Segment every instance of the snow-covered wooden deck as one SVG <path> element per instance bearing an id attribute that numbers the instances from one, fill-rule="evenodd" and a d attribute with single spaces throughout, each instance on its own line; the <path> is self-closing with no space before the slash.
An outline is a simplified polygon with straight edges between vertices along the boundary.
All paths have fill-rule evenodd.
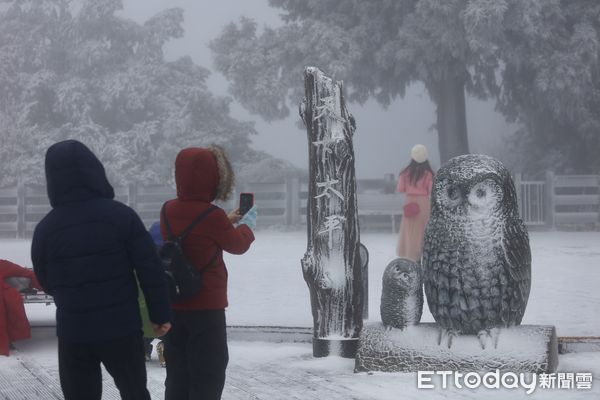
<path id="1" fill-rule="evenodd" d="M 304 371 L 296 373 L 278 368 L 265 368 L 259 369 L 244 367 L 233 360 L 228 369 L 226 385 L 222 400 L 272 399 L 306 400 L 319 399 L 359 399 L 357 393 L 348 388 L 335 385 L 325 377 Z M 10 368 L 0 368 L 0 399 L 11 400 L 63 399 L 60 387 L 57 370 L 47 370 L 31 358 L 17 352 L 8 361 Z M 148 386 L 152 399 L 164 399 L 164 382 L 154 374 L 149 374 Z M 103 399 L 120 399 L 119 394 L 108 376 L 104 383 Z M 148 370 L 154 369 L 150 364 Z"/>
<path id="2" fill-rule="evenodd" d="M 231 357 L 227 372 L 227 380 L 223 396 L 223 400 L 260 399 L 284 399 L 288 400 L 303 399 L 364 399 L 354 391 L 342 385 L 334 385 L 329 377 L 320 371 L 295 370 L 281 367 L 280 363 L 262 363 L 258 360 L 248 363 L 248 359 L 251 355 L 246 354 L 242 357 Z M 46 328 L 33 328 L 33 339 L 16 343 L 17 349 L 11 353 L 11 357 L 0 359 L 0 399 L 12 400 L 63 399 L 59 381 L 58 368 L 56 361 L 56 341 L 53 327 Z M 160 367 L 154 354 L 154 359 L 147 364 L 148 378 L 148 388 L 153 399 L 163 399 L 165 369 Z M 109 375 L 105 373 L 103 389 L 103 399 L 121 399 Z M 311 345 L 303 344 L 308 352 Z"/>
<path id="3" fill-rule="evenodd" d="M 354 360 L 331 357 L 316 359 L 312 357 L 312 346 L 304 340 L 304 332 L 300 330 L 290 340 L 299 342 L 282 342 L 275 336 L 281 332 L 272 332 L 264 336 L 262 342 L 243 341 L 232 332 L 230 339 L 230 360 L 223 400 L 312 400 L 316 399 L 349 400 L 423 400 L 444 400 L 449 398 L 459 400 L 477 400 L 485 397 L 491 400 L 527 400 L 531 397 L 522 389 L 491 390 L 484 388 L 466 390 L 450 386 L 446 389 L 418 389 L 415 373 L 353 373 Z M 39 328 L 33 328 L 33 339 L 16 343 L 17 349 L 8 357 L 0 357 L 0 400 L 42 400 L 63 399 L 59 383 L 55 336 L 53 327 Z M 560 355 L 559 372 L 591 372 L 595 378 L 592 390 L 550 390 L 538 389 L 534 398 L 544 400 L 587 400 L 598 399 L 600 395 L 600 352 L 589 352 Z M 165 369 L 160 367 L 155 355 L 147 365 L 148 377 L 148 387 L 154 400 L 163 400 Z M 111 377 L 105 373 L 103 399 L 121 399 Z M 256 340 L 259 336 L 252 337 L 252 329 L 245 329 L 242 336 Z"/>

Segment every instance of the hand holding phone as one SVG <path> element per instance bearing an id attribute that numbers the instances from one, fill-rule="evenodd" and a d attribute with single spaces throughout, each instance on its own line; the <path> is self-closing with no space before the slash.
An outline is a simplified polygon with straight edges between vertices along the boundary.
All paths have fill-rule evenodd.
<path id="1" fill-rule="evenodd" d="M 239 207 L 239 211 L 240 215 L 244 215 L 245 214 L 251 209 L 254 204 L 254 197 L 252 193 L 241 193 L 240 196 Z"/>
<path id="2" fill-rule="evenodd" d="M 232 224 L 235 224 L 239 222 L 239 221 L 242 217 L 239 213 L 239 209 L 236 208 L 236 209 L 227 214 L 227 216 L 229 220 Z"/>
<path id="3" fill-rule="evenodd" d="M 252 230 L 256 229 L 257 217 L 257 209 L 255 204 L 247 213 L 242 216 L 238 222 L 239 225 L 246 225 Z"/>

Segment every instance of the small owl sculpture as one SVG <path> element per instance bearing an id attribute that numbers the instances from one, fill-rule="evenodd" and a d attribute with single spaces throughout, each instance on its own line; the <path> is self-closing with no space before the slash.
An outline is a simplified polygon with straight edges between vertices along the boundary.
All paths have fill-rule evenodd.
<path id="1" fill-rule="evenodd" d="M 434 179 L 431 202 L 431 214 L 425 233 L 423 255 L 424 288 L 430 310 L 436 322 L 450 334 L 477 334 L 484 349 L 487 338 L 492 337 L 497 345 L 499 328 L 520 325 L 527 304 L 531 282 L 531 255 L 527 230 L 519 215 L 515 187 L 508 170 L 497 160 L 488 156 L 470 154 L 453 158 L 440 168 Z"/>
<path id="2" fill-rule="evenodd" d="M 423 293 L 420 266 L 412 260 L 402 258 L 398 258 L 389 263 L 384 272 L 382 284 L 382 292 L 380 308 L 381 318 L 384 325 L 388 328 L 394 328 L 403 329 L 409 325 L 415 325 L 419 323 L 421 318 L 423 306 Z"/>

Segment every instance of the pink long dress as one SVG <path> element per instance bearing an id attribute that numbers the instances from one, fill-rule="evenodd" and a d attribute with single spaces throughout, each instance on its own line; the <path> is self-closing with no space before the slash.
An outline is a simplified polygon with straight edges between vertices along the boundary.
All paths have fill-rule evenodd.
<path id="1" fill-rule="evenodd" d="M 400 174 L 396 190 L 398 192 L 406 194 L 405 201 L 405 205 L 409 203 L 416 203 L 419 207 L 419 214 L 410 217 L 403 216 L 401 222 L 398 242 L 396 252 L 397 256 L 420 262 L 422 250 L 424 231 L 430 215 L 430 202 L 429 198 L 431 191 L 433 175 L 427 170 L 420 179 L 414 184 L 410 182 L 408 171 L 405 171 Z"/>

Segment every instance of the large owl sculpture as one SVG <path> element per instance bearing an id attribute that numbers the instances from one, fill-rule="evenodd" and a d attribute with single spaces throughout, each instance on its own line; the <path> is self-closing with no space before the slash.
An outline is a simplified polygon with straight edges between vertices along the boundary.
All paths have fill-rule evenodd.
<path id="1" fill-rule="evenodd" d="M 519 215 L 515 187 L 508 170 L 497 160 L 488 156 L 470 154 L 453 158 L 440 168 L 434 179 L 431 202 L 431 215 L 425 233 L 423 255 L 424 288 L 430 310 L 435 320 L 449 337 L 449 347 L 455 334 L 477 334 L 483 349 L 490 337 L 497 346 L 499 328 L 520 325 L 527 304 L 531 281 L 531 255 L 527 231 Z"/>

